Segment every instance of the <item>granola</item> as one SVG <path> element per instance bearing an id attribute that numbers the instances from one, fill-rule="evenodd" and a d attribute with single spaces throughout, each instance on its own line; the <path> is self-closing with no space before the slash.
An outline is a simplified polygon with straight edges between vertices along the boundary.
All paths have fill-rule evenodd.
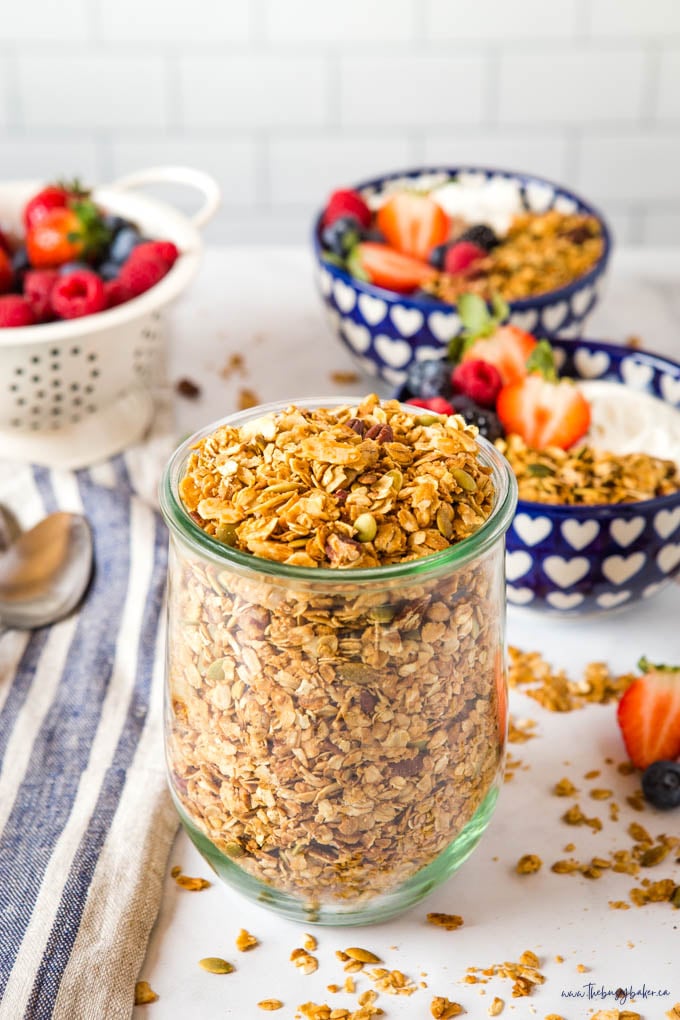
<path id="1" fill-rule="evenodd" d="M 585 445 L 568 450 L 553 447 L 537 450 L 527 446 L 519 435 L 512 434 L 503 439 L 498 439 L 495 445 L 508 460 L 517 479 L 520 499 L 550 504 L 571 505 L 591 505 L 628 503 L 665 495 L 680 490 L 680 469 L 674 461 L 651 456 L 645 453 L 616 454 Z"/>
<path id="2" fill-rule="evenodd" d="M 396 888 L 446 850 L 498 782 L 504 740 L 499 694 L 503 684 L 501 547 L 458 569 L 360 584 L 352 581 L 352 568 L 399 563 L 445 548 L 475 531 L 490 514 L 494 496 L 488 469 L 478 460 L 475 433 L 458 420 L 409 415 L 396 404 L 369 397 L 357 408 L 309 411 L 290 408 L 275 419 L 260 419 L 240 430 L 225 426 L 199 443 L 179 489 L 192 518 L 211 535 L 252 556 L 253 570 L 206 557 L 175 543 L 170 594 L 168 756 L 174 792 L 183 815 L 235 866 L 270 887 L 300 897 L 311 912 L 323 903 L 352 907 Z M 338 580 L 292 580 L 266 571 L 267 558 L 289 565 L 335 567 Z M 373 518 L 376 533 L 362 542 L 355 525 L 366 514 Z M 345 966 L 361 970 L 363 962 L 349 957 Z"/>

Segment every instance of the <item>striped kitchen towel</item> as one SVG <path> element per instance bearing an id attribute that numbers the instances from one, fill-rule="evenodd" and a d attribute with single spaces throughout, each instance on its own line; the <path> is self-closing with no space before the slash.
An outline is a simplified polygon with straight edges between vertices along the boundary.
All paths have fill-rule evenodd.
<path id="1" fill-rule="evenodd" d="M 131 1017 L 135 985 L 160 901 L 164 871 L 178 822 L 166 789 L 162 747 L 163 614 L 167 555 L 166 533 L 158 512 L 132 487 L 129 457 L 121 457 L 74 473 L 13 465 L 0 476 L 0 500 L 27 528 L 57 508 L 84 513 L 93 527 L 96 569 L 84 603 L 70 618 L 33 633 L 11 631 L 0 636 L 0 1020 L 113 1020 Z"/>

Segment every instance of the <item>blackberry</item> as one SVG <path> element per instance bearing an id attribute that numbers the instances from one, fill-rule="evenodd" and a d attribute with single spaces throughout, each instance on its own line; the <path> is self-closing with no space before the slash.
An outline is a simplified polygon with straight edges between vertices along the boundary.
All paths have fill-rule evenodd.
<path id="1" fill-rule="evenodd" d="M 499 419 L 494 410 L 482 407 L 474 402 L 471 398 L 461 394 L 454 394 L 453 401 L 456 413 L 460 414 L 468 424 L 473 424 L 479 429 L 479 433 L 492 443 L 505 434 Z"/>
<path id="2" fill-rule="evenodd" d="M 428 258 L 430 265 L 439 270 L 443 270 L 446 252 L 450 244 L 447 242 L 434 247 L 430 252 Z"/>
<path id="3" fill-rule="evenodd" d="M 642 775 L 642 788 L 645 799 L 654 806 L 661 809 L 669 809 L 680 806 L 680 763 L 668 760 L 660 760 L 649 765 Z"/>
<path id="4" fill-rule="evenodd" d="M 411 396 L 427 399 L 437 396 L 447 396 L 450 392 L 449 366 L 443 361 L 435 360 L 427 360 L 423 361 L 412 361 L 407 370 L 406 385 Z"/>
<path id="5" fill-rule="evenodd" d="M 455 241 L 468 241 L 482 248 L 488 252 L 499 244 L 499 240 L 493 229 L 485 224 L 478 224 L 469 228 L 458 237 Z"/>
<path id="6" fill-rule="evenodd" d="M 341 216 L 321 231 L 321 242 L 325 249 L 344 260 L 361 238 L 361 225 L 355 216 Z"/>

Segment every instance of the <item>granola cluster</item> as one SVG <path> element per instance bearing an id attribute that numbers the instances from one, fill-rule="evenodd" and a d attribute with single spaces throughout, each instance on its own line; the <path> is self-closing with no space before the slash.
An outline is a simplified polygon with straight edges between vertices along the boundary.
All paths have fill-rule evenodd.
<path id="1" fill-rule="evenodd" d="M 475 530 L 490 512 L 493 495 L 489 475 L 476 458 L 474 435 L 456 419 L 417 419 L 371 396 L 357 409 L 310 412 L 292 408 L 272 420 L 258 420 L 247 434 L 227 427 L 202 442 L 193 456 L 180 491 L 192 514 L 212 534 L 254 554 L 252 570 L 203 557 L 176 542 L 170 591 L 168 756 L 173 787 L 182 811 L 230 862 L 267 885 L 298 897 L 312 913 L 322 902 L 352 907 L 393 890 L 444 852 L 498 782 L 505 724 L 499 702 L 504 683 L 502 657 L 502 547 L 454 570 L 355 583 L 350 569 L 330 580 L 284 579 L 267 572 L 258 556 L 286 563 L 346 567 L 400 562 L 446 546 Z M 358 519 L 369 516 L 376 522 L 373 537 L 361 539 Z"/>
<path id="2" fill-rule="evenodd" d="M 600 223 L 595 217 L 578 213 L 566 214 L 554 209 L 542 214 L 527 212 L 515 217 L 508 233 L 486 257 L 475 263 L 473 273 L 456 276 L 441 274 L 425 287 L 442 301 L 455 303 L 463 292 L 473 292 L 488 300 L 499 293 L 507 302 L 533 296 L 565 286 L 592 269 L 603 253 L 604 245 Z"/>
<path id="3" fill-rule="evenodd" d="M 528 447 L 520 436 L 513 434 L 497 441 L 496 446 L 509 462 L 517 479 L 520 499 L 551 504 L 580 505 L 614 504 L 635 502 L 669 494 L 680 489 L 680 469 L 674 461 L 654 457 L 644 453 L 634 453 L 618 455 L 585 445 L 569 450 L 553 447 L 537 450 Z"/>
<path id="4" fill-rule="evenodd" d="M 382 403 L 372 394 L 359 407 L 308 410 L 292 407 L 276 415 L 263 416 L 240 427 L 225 425 L 202 440 L 194 451 L 180 485 L 180 496 L 195 522 L 209 534 L 239 550 L 292 566 L 344 568 L 371 567 L 405 561 L 440 551 L 475 532 L 490 514 L 494 496 L 490 470 L 479 461 L 475 429 L 456 416 L 446 418 L 405 412 L 395 400 Z"/>

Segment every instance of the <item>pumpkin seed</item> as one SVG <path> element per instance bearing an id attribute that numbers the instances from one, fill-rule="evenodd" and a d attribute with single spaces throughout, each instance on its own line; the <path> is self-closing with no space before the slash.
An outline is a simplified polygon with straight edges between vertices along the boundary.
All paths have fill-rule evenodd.
<path id="1" fill-rule="evenodd" d="M 210 973 L 217 974 L 228 974 L 234 971 L 233 965 L 223 958 L 213 957 L 209 957 L 199 960 L 199 964 L 202 968 Z"/>
<path id="2" fill-rule="evenodd" d="M 369 542 L 373 540 L 377 532 L 377 524 L 373 515 L 369 513 L 363 513 L 355 520 L 354 525 L 358 538 L 360 542 Z"/>

